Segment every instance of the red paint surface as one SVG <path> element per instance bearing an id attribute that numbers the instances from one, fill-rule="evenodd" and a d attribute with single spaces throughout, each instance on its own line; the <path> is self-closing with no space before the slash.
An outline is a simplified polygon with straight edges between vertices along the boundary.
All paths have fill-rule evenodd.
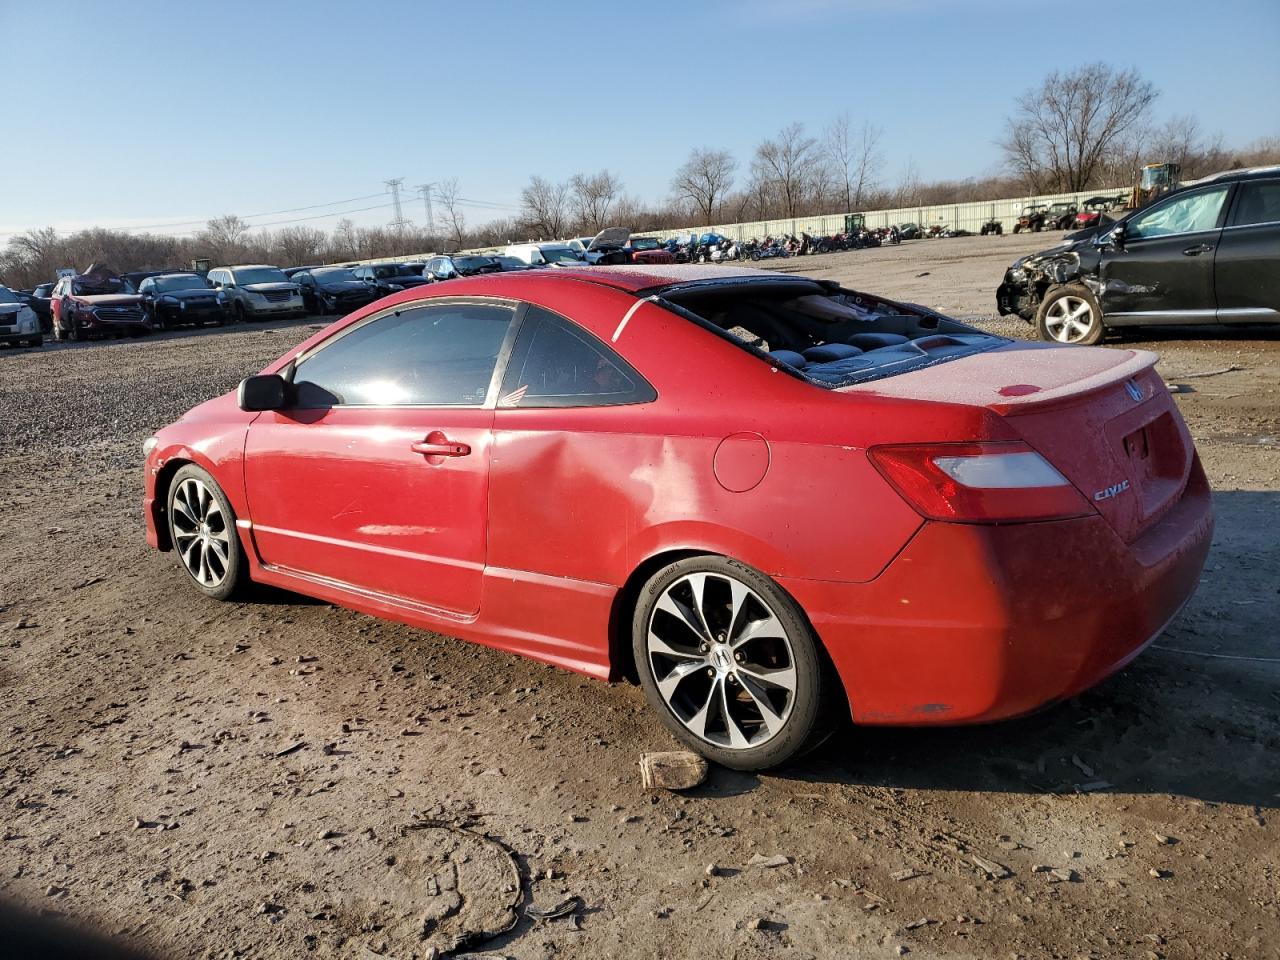
<path id="1" fill-rule="evenodd" d="M 655 304 L 643 303 L 612 341 L 638 290 L 690 275 L 728 276 L 738 270 L 611 268 L 498 274 L 405 291 L 331 325 L 266 369 L 275 372 L 308 347 L 387 304 L 448 296 L 483 295 L 529 301 L 566 316 L 616 350 L 651 382 L 659 399 L 642 405 L 576 409 L 356 408 L 256 414 L 241 412 L 232 393 L 202 405 L 163 431 L 146 467 L 148 542 L 163 546 L 165 478 L 182 462 L 196 462 L 211 472 L 248 528 L 240 531 L 254 578 L 378 615 L 498 647 L 601 677 L 615 673 L 609 631 L 622 586 L 648 561 L 665 553 L 695 551 L 733 556 L 776 578 L 801 604 L 841 674 L 855 719 L 870 723 L 955 723 L 1014 716 L 1084 688 L 1127 661 L 1193 592 L 1213 526 L 1208 491 L 1184 425 L 1152 370 L 1152 354 L 1084 348 L 1005 348 L 846 390 L 828 391 L 798 380 Z M 871 466 L 865 450 L 877 444 L 1026 440 L 1086 495 L 1129 478 L 1133 495 L 1097 503 L 1098 514 L 1076 520 L 994 526 L 925 522 Z M 429 458 L 411 448 L 436 432 L 471 449 L 466 456 Z M 1132 437 L 1144 430 L 1159 441 L 1155 459 L 1133 454 Z M 1011 380 L 1040 388 L 1027 396 L 1000 396 Z M 1142 402 L 1127 396 L 1126 378 L 1142 384 Z"/>

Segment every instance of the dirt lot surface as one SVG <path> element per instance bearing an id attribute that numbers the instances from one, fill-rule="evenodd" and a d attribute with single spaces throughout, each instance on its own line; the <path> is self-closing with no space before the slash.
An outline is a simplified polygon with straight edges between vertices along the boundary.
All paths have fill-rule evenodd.
<path id="1" fill-rule="evenodd" d="M 1095 691 L 1032 719 L 964 730 L 846 730 L 795 767 L 760 777 L 714 770 L 707 784 L 686 795 L 644 793 L 636 765 L 641 751 L 673 746 L 635 687 L 606 684 L 282 593 L 224 606 L 196 595 L 170 556 L 150 552 L 141 539 L 141 440 L 193 404 L 227 389 L 312 331 L 302 322 L 0 353 L 0 896 L 170 957 L 426 957 L 472 935 L 477 952 L 521 958 L 596 957 L 1251 958 L 1280 956 L 1280 335 L 1259 331 L 1148 333 L 1129 341 L 1158 350 L 1216 489 L 1218 531 L 1200 592 L 1153 649 Z M 1026 325 L 993 320 L 993 291 L 1007 262 L 1044 240 L 1007 237 L 927 241 L 774 264 L 917 302 L 1022 336 Z M 583 903 L 566 918 L 535 920 L 526 907 L 548 908 L 576 895 Z M 520 919 L 511 931 L 483 939 L 503 926 L 515 901 Z M 781 866 L 751 865 L 754 856 L 786 858 Z"/>

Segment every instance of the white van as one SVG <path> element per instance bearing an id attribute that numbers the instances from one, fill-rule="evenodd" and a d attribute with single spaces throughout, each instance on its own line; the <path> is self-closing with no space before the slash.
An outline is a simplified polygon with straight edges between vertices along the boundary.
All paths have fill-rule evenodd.
<path id="1" fill-rule="evenodd" d="M 515 257 L 532 266 L 545 266 L 557 263 L 578 264 L 583 262 L 582 255 L 570 247 L 566 242 L 550 242 L 514 244 L 506 246 L 504 255 Z"/>

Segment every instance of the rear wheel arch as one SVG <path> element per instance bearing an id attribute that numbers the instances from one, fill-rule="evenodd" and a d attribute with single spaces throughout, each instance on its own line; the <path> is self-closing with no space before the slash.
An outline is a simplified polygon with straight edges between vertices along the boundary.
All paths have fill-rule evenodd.
<path id="1" fill-rule="evenodd" d="M 632 622 L 636 606 L 643 588 L 658 571 L 680 560 L 702 556 L 725 556 L 714 551 L 685 548 L 666 550 L 648 557 L 635 567 L 615 596 L 610 612 L 608 631 L 610 680 L 626 680 L 638 684 L 638 671 L 632 644 Z"/>

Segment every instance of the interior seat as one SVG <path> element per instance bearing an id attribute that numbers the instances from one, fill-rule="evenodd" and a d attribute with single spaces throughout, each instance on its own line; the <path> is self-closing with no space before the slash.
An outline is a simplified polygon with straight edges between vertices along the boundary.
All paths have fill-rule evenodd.
<path id="1" fill-rule="evenodd" d="M 849 343 L 863 350 L 870 350 L 897 345 L 909 342 L 910 338 L 901 334 L 882 332 L 869 332 L 856 334 L 849 338 Z"/>
<path id="2" fill-rule="evenodd" d="M 808 348 L 803 351 L 803 356 L 809 361 L 816 363 L 823 363 L 843 359 L 861 354 L 863 350 L 856 346 L 844 343 L 828 343 Z"/>

